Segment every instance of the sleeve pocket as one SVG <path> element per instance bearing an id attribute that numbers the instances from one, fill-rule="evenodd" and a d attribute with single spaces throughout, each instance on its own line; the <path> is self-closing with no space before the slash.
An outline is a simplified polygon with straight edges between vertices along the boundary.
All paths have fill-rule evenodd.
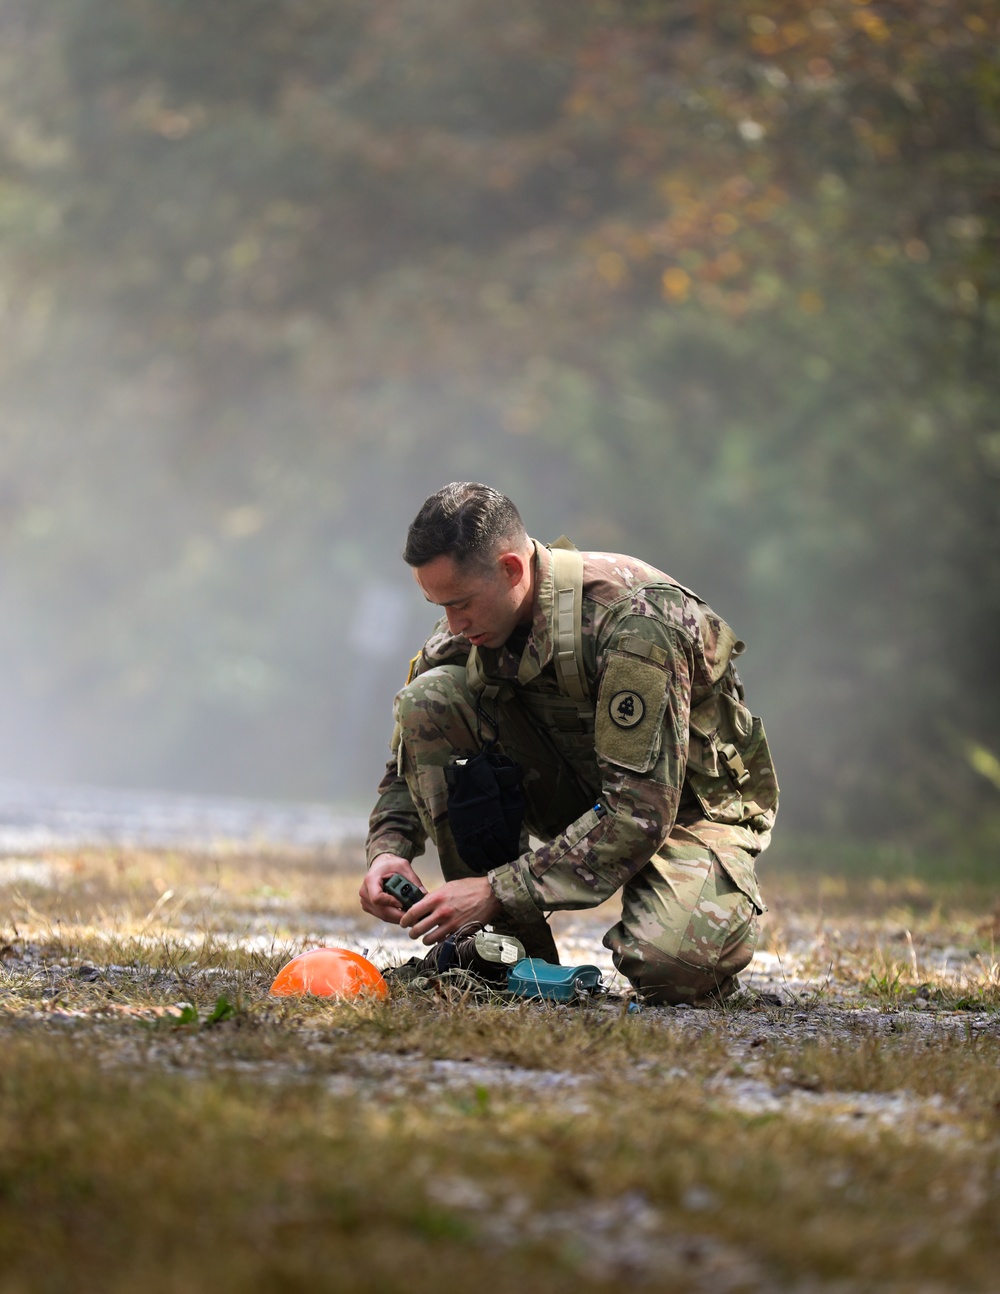
<path id="1" fill-rule="evenodd" d="M 611 763 L 638 773 L 648 772 L 658 759 L 667 700 L 668 673 L 661 667 L 625 653 L 611 652 L 602 679 L 596 708 L 595 743 L 597 756 Z"/>

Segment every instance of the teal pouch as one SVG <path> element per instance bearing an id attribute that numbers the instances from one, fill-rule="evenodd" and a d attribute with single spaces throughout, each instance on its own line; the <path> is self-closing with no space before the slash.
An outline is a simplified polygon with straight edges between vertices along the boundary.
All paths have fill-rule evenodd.
<path id="1" fill-rule="evenodd" d="M 601 971 L 596 966 L 590 965 L 566 967 L 552 964 L 537 958 L 525 958 L 515 964 L 508 974 L 508 991 L 514 996 L 526 998 L 540 998 L 560 1002 L 572 1002 L 591 995 L 602 988 Z"/>

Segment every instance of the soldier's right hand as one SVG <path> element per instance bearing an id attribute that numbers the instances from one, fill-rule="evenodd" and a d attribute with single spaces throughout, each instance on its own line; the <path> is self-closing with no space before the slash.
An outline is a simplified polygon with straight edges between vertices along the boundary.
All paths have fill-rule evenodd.
<path id="1" fill-rule="evenodd" d="M 426 889 L 408 861 L 398 856 L 386 853 L 378 855 L 372 862 L 359 890 L 360 903 L 365 912 L 391 924 L 399 924 L 404 911 L 397 899 L 383 889 L 384 881 L 397 872 L 421 889 Z"/>

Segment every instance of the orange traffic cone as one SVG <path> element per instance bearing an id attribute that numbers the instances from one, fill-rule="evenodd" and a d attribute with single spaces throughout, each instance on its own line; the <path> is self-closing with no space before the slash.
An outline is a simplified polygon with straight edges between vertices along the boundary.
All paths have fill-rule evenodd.
<path id="1" fill-rule="evenodd" d="M 382 998 L 388 998 L 388 986 L 378 969 L 365 958 L 355 952 L 338 948 L 318 948 L 299 955 L 283 967 L 275 979 L 270 990 L 271 995 L 285 996 L 305 994 L 346 998 L 367 995 Z"/>

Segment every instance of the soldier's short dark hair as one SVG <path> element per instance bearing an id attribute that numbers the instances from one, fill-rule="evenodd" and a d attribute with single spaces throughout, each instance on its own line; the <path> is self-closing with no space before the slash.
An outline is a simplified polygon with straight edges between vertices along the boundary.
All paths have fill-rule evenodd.
<path id="1" fill-rule="evenodd" d="M 488 567 L 499 553 L 507 549 L 522 549 L 529 540 L 518 510 L 509 498 L 491 487 L 475 482 L 453 482 L 438 491 L 426 500 L 409 528 L 403 558 L 411 567 L 420 567 L 442 555 L 451 556 L 458 565 Z"/>

